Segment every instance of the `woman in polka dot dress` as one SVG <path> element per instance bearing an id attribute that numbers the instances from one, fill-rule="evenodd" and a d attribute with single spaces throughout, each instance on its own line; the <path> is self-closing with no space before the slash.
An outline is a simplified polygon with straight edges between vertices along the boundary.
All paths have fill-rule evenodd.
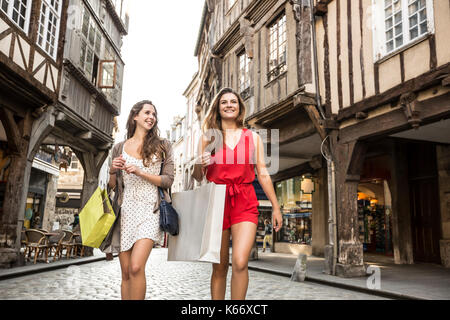
<path id="1" fill-rule="evenodd" d="M 122 271 L 122 279 L 121 292 L 123 300 L 134 300 L 145 299 L 146 287 L 145 266 L 151 251 L 155 243 L 162 243 L 163 233 L 159 226 L 159 198 L 158 187 L 163 188 L 166 199 L 171 200 L 167 192 L 173 182 L 173 165 L 172 148 L 169 142 L 160 138 L 157 123 L 157 111 L 151 101 L 144 100 L 138 103 L 131 110 L 127 124 L 127 140 L 116 145 L 113 150 L 113 159 L 110 174 L 109 186 L 119 193 L 118 202 L 120 208 L 120 251 L 119 258 Z M 164 164 L 160 175 L 162 162 Z"/>

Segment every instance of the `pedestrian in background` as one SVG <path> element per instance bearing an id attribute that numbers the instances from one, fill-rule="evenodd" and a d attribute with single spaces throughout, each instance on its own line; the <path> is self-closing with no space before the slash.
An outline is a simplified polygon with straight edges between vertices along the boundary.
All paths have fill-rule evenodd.
<path id="1" fill-rule="evenodd" d="M 74 214 L 74 220 L 72 224 L 71 223 L 72 227 L 72 229 L 73 231 L 78 224 L 79 226 L 79 216 L 78 212 Z"/>
<path id="2" fill-rule="evenodd" d="M 193 175 L 197 181 L 201 181 L 205 175 L 208 181 L 226 185 L 226 192 L 221 249 L 220 264 L 214 264 L 211 279 L 211 296 L 213 300 L 223 300 L 225 296 L 229 259 L 229 250 L 230 234 L 232 238 L 232 264 L 231 299 L 245 300 L 248 287 L 248 259 L 255 240 L 258 220 L 258 202 L 254 188 L 252 184 L 255 179 L 255 162 L 259 182 L 268 198 L 272 202 L 274 223 L 276 232 L 280 229 L 282 222 L 280 210 L 274 190 L 272 182 L 265 165 L 262 141 L 258 134 L 244 128 L 245 110 L 245 105 L 239 94 L 230 88 L 223 88 L 213 100 L 208 114 L 203 125 L 203 133 L 199 146 L 199 154 Z"/>
<path id="3" fill-rule="evenodd" d="M 113 159 L 110 174 L 109 187 L 114 188 L 118 193 L 116 205 L 120 207 L 120 250 L 119 257 L 122 274 L 121 295 L 123 300 L 145 300 L 146 286 L 145 267 L 152 249 L 155 243 L 163 243 L 163 233 L 159 225 L 159 205 L 160 201 L 158 187 L 163 189 L 166 199 L 171 200 L 168 191 L 172 184 L 174 177 L 174 168 L 171 143 L 159 136 L 157 110 L 151 101 L 145 100 L 134 105 L 130 112 L 127 123 L 127 140 L 115 145 L 112 154 Z"/>
<path id="4" fill-rule="evenodd" d="M 261 251 L 265 252 L 266 248 L 266 243 L 269 243 L 269 245 L 271 249 L 271 251 L 273 251 L 272 246 L 272 225 L 268 219 L 265 219 L 264 224 L 265 224 L 264 231 L 265 232 L 263 242 L 263 250 Z"/>

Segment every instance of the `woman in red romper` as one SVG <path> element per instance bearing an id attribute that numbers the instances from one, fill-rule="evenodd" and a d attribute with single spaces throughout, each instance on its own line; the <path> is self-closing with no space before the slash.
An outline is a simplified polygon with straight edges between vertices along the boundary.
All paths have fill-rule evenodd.
<path id="1" fill-rule="evenodd" d="M 270 176 L 265 166 L 262 139 L 255 133 L 244 128 L 245 110 L 245 105 L 240 95 L 230 88 L 223 88 L 213 100 L 208 114 L 203 125 L 204 132 L 199 148 L 199 156 L 193 175 L 197 181 L 201 181 L 205 175 L 208 180 L 217 184 L 226 184 L 226 192 L 223 227 L 220 264 L 213 264 L 213 272 L 211 278 L 211 295 L 213 300 L 221 300 L 225 298 L 226 283 L 229 261 L 229 250 L 230 234 L 232 237 L 232 264 L 231 299 L 245 300 L 248 286 L 248 259 L 255 240 L 258 221 L 258 202 L 252 183 L 255 179 L 255 166 L 257 171 L 259 182 L 271 203 L 273 209 L 272 216 L 275 232 L 280 230 L 282 223 L 280 210 Z"/>

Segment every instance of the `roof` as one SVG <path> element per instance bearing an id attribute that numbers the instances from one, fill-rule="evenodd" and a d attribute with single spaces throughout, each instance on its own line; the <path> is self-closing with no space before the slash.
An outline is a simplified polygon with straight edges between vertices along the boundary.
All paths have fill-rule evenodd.
<path id="1" fill-rule="evenodd" d="M 207 1 L 205 1 L 203 9 L 201 21 L 197 39 L 194 55 L 196 57 L 198 56 L 198 52 L 200 47 L 200 44 L 202 36 L 202 32 L 205 24 L 207 12 L 208 12 L 208 8 Z"/>

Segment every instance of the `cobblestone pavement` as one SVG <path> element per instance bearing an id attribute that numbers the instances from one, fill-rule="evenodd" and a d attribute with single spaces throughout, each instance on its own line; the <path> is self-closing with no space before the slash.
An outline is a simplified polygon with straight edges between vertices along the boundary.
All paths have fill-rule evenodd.
<path id="1" fill-rule="evenodd" d="M 0 281 L 0 299 L 17 300 L 38 300 L 42 299 L 55 300 L 113 300 L 120 299 L 120 290 L 121 276 L 119 259 L 115 257 L 113 261 L 102 261 L 79 266 L 72 266 L 67 268 Z M 147 289 L 146 298 L 153 300 L 210 300 L 210 286 L 211 264 L 202 263 L 167 262 L 167 249 L 154 249 L 147 264 L 146 272 L 147 278 Z M 361 293 L 308 282 L 291 282 L 289 278 L 250 270 L 249 274 L 250 278 L 247 300 L 270 300 L 274 299 L 285 300 L 336 300 L 385 299 L 379 297 Z M 227 299 L 230 299 L 230 290 L 231 268 L 228 277 Z"/>

